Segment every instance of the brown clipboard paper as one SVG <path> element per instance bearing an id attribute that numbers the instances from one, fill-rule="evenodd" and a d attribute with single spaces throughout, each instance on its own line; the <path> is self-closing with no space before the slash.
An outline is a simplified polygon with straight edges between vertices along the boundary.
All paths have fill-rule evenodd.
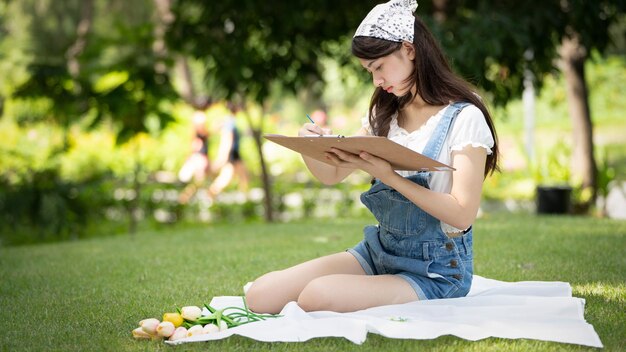
<path id="1" fill-rule="evenodd" d="M 331 164 L 325 157 L 325 153 L 330 151 L 332 147 L 352 153 L 357 154 L 364 151 L 380 158 L 387 160 L 395 170 L 414 171 L 453 171 L 454 168 L 423 155 L 390 140 L 388 138 L 376 136 L 353 136 L 349 137 L 337 136 L 316 136 L 294 137 L 272 134 L 265 134 L 264 138 L 287 148 L 325 163 Z"/>

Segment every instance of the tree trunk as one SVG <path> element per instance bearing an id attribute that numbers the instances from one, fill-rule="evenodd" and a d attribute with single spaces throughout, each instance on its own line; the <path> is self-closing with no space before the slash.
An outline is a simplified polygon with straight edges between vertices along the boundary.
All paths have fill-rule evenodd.
<path id="1" fill-rule="evenodd" d="M 586 211 L 594 203 L 597 192 L 597 167 L 594 155 L 593 128 L 588 99 L 588 91 L 586 83 L 584 66 L 587 56 L 587 51 L 580 43 L 578 33 L 564 38 L 560 49 L 561 63 L 561 69 L 565 78 L 570 118 L 572 122 L 573 134 L 572 173 L 574 180 L 582 181 L 583 194 L 587 193 L 589 196 L 583 198 L 579 206 L 581 211 Z"/>
<path id="2" fill-rule="evenodd" d="M 197 110 L 206 110 L 213 102 L 212 98 L 206 95 L 198 94 L 194 87 L 192 76 L 188 61 L 186 57 L 179 55 L 176 59 L 176 67 L 182 79 L 180 95 L 185 102 Z"/>
<path id="3" fill-rule="evenodd" d="M 175 17 L 171 10 L 172 0 L 153 0 L 156 8 L 156 18 L 154 32 L 154 36 L 153 51 L 159 60 L 155 63 L 155 71 L 161 74 L 165 74 L 167 70 L 165 61 L 170 55 L 165 38 L 168 28 L 175 19 Z M 206 110 L 211 103 L 209 97 L 198 95 L 194 88 L 190 70 L 187 58 L 181 55 L 176 55 L 176 68 L 181 75 L 182 81 L 182 88 L 180 95 L 183 100 L 197 110 Z"/>
<path id="4" fill-rule="evenodd" d="M 456 4 L 454 4 L 449 0 L 433 0 L 432 5 L 433 3 L 433 17 L 439 24 L 443 24 L 449 16 L 456 6 Z"/>
<path id="5" fill-rule="evenodd" d="M 73 44 L 69 47 L 65 53 L 66 63 L 67 69 L 70 76 L 74 80 L 73 88 L 73 92 L 78 95 L 82 92 L 82 87 L 79 78 L 81 69 L 79 57 L 84 51 L 87 44 L 87 37 L 92 27 L 94 14 L 94 0 L 86 0 L 81 2 L 80 14 L 80 18 L 76 27 L 76 38 Z M 63 118 L 63 150 L 68 151 L 70 144 L 68 136 L 70 118 Z"/>
<path id="6" fill-rule="evenodd" d="M 255 128 L 253 124 L 252 120 L 247 112 L 245 114 L 252 133 L 253 138 L 256 145 L 261 167 L 261 174 L 264 193 L 265 195 L 264 200 L 265 218 L 267 222 L 274 222 L 274 217 L 273 206 L 272 202 L 273 196 L 271 184 L 271 180 L 262 150 L 263 117 L 265 114 L 265 109 L 262 109 L 263 116 L 261 117 L 259 126 Z"/>
<path id="7" fill-rule="evenodd" d="M 78 58 L 84 50 L 87 44 L 87 36 L 92 26 L 93 21 L 94 5 L 93 0 L 85 0 L 81 2 L 81 8 L 80 19 L 76 28 L 76 39 L 72 45 L 68 49 L 65 54 L 67 61 L 67 68 L 71 77 L 75 79 L 80 75 L 80 63 Z M 81 87 L 77 83 L 75 86 L 77 91 L 80 91 Z"/>
<path id="8" fill-rule="evenodd" d="M 166 73 L 167 69 L 165 62 L 168 52 L 164 37 L 168 27 L 174 21 L 174 16 L 170 10 L 171 6 L 171 0 L 154 0 L 156 11 L 156 19 L 154 29 L 154 41 L 152 49 L 158 59 L 155 63 L 155 73 L 162 74 Z"/>

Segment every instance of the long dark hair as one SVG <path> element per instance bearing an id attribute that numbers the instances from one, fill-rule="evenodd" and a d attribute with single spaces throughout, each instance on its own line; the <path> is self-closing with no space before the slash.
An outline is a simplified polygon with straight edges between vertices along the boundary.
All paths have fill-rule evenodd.
<path id="1" fill-rule="evenodd" d="M 482 111 L 494 139 L 494 144 L 491 155 L 488 155 L 485 167 L 485 176 L 498 170 L 498 158 L 499 154 L 497 136 L 492 119 L 487 108 L 470 84 L 453 72 L 444 53 L 430 31 L 422 21 L 416 16 L 414 28 L 414 41 L 415 57 L 413 74 L 406 80 L 409 86 L 416 85 L 416 92 L 427 103 L 431 105 L 448 105 L 451 101 L 460 102 L 468 102 L 476 106 Z M 405 96 L 399 97 L 387 92 L 380 87 L 376 87 L 371 100 L 369 110 L 369 121 L 374 134 L 378 136 L 387 136 L 393 115 L 414 99 L 413 95 L 409 92 Z M 352 54 L 358 58 L 369 60 L 377 59 L 393 53 L 401 48 L 402 43 L 369 37 L 354 37 L 352 43 Z"/>

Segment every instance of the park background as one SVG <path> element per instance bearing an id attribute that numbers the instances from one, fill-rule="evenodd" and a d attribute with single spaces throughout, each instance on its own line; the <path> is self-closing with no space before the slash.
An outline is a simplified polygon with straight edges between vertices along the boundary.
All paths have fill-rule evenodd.
<path id="1" fill-rule="evenodd" d="M 33 1 L 1 2 L 0 112 L 0 202 L 1 230 L 0 245 L 6 245 L 72 239 L 136 231 L 138 227 L 201 221 L 282 221 L 300 217 L 360 214 L 358 194 L 367 188 L 367 175 L 354 175 L 340 186 L 324 187 L 309 175 L 297 154 L 262 140 L 263 133 L 293 135 L 313 110 L 326 110 L 335 133 L 349 135 L 359 128 L 373 90 L 369 76 L 349 54 L 349 42 L 355 26 L 374 2 L 353 4 L 349 2 L 279 2 L 274 10 L 252 2 L 152 1 L 126 2 L 80 1 Z M 449 54 L 453 67 L 475 84 L 493 112 L 502 145 L 501 172 L 486 179 L 483 210 L 535 211 L 537 186 L 571 186 L 571 203 L 566 212 L 603 217 L 612 211 L 605 206 L 610 187 L 623 191 L 626 151 L 624 111 L 626 107 L 626 73 L 623 1 L 573 2 L 510 3 L 435 1 L 421 3 L 418 9 Z M 175 176 L 188 154 L 193 110 L 206 111 L 212 135 L 209 154 L 215 156 L 226 98 L 246 105 L 238 120 L 242 137 L 242 154 L 253 179 L 250 194 L 225 193 L 213 204 L 200 192 L 188 207 L 177 204 L 177 195 L 182 188 Z"/>
<path id="2" fill-rule="evenodd" d="M 374 221 L 357 199 L 370 185 L 367 175 L 357 173 L 338 186 L 323 186 L 307 172 L 298 154 L 263 140 L 263 133 L 293 135 L 313 110 L 324 109 L 335 133 L 350 134 L 359 127 L 373 89 L 371 78 L 350 55 L 349 44 L 355 28 L 376 1 L 279 1 L 268 4 L 256 1 L 138 0 L 1 1 L 0 6 L 0 269 L 3 278 L 1 307 L 20 314 L 34 314 L 29 304 L 50 298 L 31 294 L 33 290 L 50 288 L 44 266 L 70 268 L 79 263 L 100 273 L 101 266 L 114 265 L 112 275 L 123 274 L 122 263 L 136 268 L 143 279 L 159 287 L 147 266 L 203 265 L 197 256 L 177 254 L 182 260 L 167 259 L 177 248 L 191 251 L 203 242 L 214 252 L 243 251 L 223 259 L 239 270 L 214 264 L 221 282 L 208 291 L 215 295 L 236 294 L 242 282 L 261 273 L 252 270 L 254 263 L 268 270 L 320 254 L 341 250 L 359 237 L 346 223 L 359 226 Z M 474 84 L 493 113 L 502 149 L 501 172 L 486 178 L 479 222 L 494 243 L 478 249 L 490 260 L 476 263 L 486 276 L 507 280 L 535 279 L 592 282 L 575 287 L 575 292 L 623 313 L 626 293 L 623 282 L 626 264 L 619 250 L 626 247 L 626 224 L 608 217 L 623 217 L 626 170 L 626 37 L 626 1 L 470 1 L 438 0 L 419 2 L 418 14 L 427 22 L 446 51 L 455 70 Z M 187 205 L 178 204 L 178 194 L 184 186 L 175 177 L 189 152 L 191 117 L 195 110 L 205 111 L 215 138 L 211 138 L 210 155 L 214 157 L 219 140 L 217 131 L 227 112 L 224 103 L 229 100 L 246 104 L 236 123 L 243 132 L 241 153 L 251 175 L 251 190 L 241 195 L 234 183 L 212 203 L 199 194 Z M 540 259 L 499 263 L 487 250 L 498 251 L 499 232 L 521 235 L 516 252 L 543 255 L 524 244 L 537 239 L 569 244 L 582 255 L 591 243 L 613 263 L 599 278 L 582 268 L 605 267 L 600 259 L 583 259 L 562 277 L 548 269 L 551 260 L 571 254 L 555 249 Z M 564 188 L 572 189 L 565 214 L 537 215 L 537 187 Z M 201 283 L 188 273 L 186 278 L 199 286 L 156 295 L 159 309 L 207 297 Z M 624 346 L 624 334 L 608 332 L 625 319 L 602 310 L 594 313 L 612 347 Z M 115 311 L 131 322 L 157 312 L 144 297 Z M 70 270 L 60 279 L 83 284 L 89 274 Z M 112 291 L 142 292 L 141 287 L 112 285 Z M 119 344 L 117 332 L 98 343 Z M 276 260 L 272 248 L 290 253 Z M 34 269 L 40 283 L 27 284 Z M 260 258 L 257 249 L 265 248 L 269 255 Z M 90 258 L 89 265 L 72 255 Z M 60 285 L 58 292 L 75 291 Z M 2 339 L 3 348 L 15 344 Z M 122 256 L 116 264 L 112 251 Z M 502 268 L 490 268 L 491 259 Z M 320 230 L 299 231 L 300 226 Z"/>

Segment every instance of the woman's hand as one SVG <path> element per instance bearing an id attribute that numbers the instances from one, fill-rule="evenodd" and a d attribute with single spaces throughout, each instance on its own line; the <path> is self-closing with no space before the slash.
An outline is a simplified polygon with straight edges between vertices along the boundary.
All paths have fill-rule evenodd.
<path id="1" fill-rule="evenodd" d="M 315 124 L 309 123 L 307 123 L 302 126 L 298 132 L 298 136 L 303 137 L 303 136 L 320 135 L 326 135 L 333 134 L 331 130 L 326 128 L 322 128 L 319 126 Z"/>
<path id="2" fill-rule="evenodd" d="M 380 180 L 384 183 L 388 183 L 388 180 L 392 177 L 397 176 L 390 164 L 390 163 L 383 159 L 377 157 L 366 152 L 362 152 L 358 154 L 350 153 L 336 148 L 332 148 L 330 153 L 326 153 L 326 158 L 338 167 L 347 168 L 360 169 L 366 172 L 372 176 Z"/>

